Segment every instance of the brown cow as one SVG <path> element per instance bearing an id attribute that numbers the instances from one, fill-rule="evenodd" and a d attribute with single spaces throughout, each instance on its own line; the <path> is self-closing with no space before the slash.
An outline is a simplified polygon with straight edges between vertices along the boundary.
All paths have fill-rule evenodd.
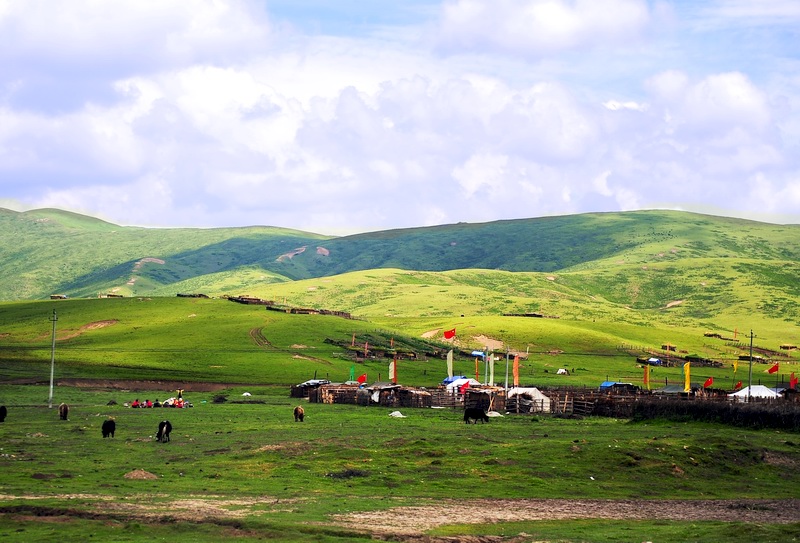
<path id="1" fill-rule="evenodd" d="M 295 422 L 303 422 L 304 420 L 304 410 L 302 406 L 298 406 L 294 408 L 294 418 Z"/>
<path id="2" fill-rule="evenodd" d="M 59 414 L 60 420 L 68 420 L 69 406 L 65 403 L 61 403 L 58 408 L 58 412 Z"/>

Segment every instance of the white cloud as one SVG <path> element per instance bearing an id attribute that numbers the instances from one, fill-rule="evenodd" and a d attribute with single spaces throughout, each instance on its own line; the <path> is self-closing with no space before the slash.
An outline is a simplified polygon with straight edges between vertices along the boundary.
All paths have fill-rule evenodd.
<path id="1" fill-rule="evenodd" d="M 255 2 L 214 0 L 108 3 L 80 0 L 47 11 L 45 1 L 0 2 L 0 46 L 20 36 L 19 48 L 0 47 L 0 197 L 18 206 L 53 205 L 99 214 L 113 221 L 131 224 L 219 225 L 270 224 L 337 233 L 396 227 L 669 205 L 698 206 L 714 202 L 743 214 L 756 201 L 779 213 L 800 215 L 796 172 L 800 170 L 800 68 L 789 62 L 752 68 L 744 42 L 736 61 L 717 64 L 702 32 L 686 42 L 685 10 L 676 10 L 681 32 L 653 33 L 655 21 L 674 7 L 640 1 L 472 0 L 448 1 L 441 5 L 440 18 L 420 21 L 417 27 L 354 37 L 297 34 Z M 439 57 L 411 38 L 429 24 L 445 30 L 440 46 L 454 55 Z M 64 88 L 72 98 L 60 100 Z"/>
<path id="2" fill-rule="evenodd" d="M 637 38 L 647 30 L 652 20 L 647 2 L 640 0 L 523 0 L 448 0 L 443 4 L 437 34 L 440 47 L 448 51 L 456 52 L 460 51 L 491 50 L 527 56 L 539 56 L 559 51 L 585 47 L 593 47 L 624 43 Z"/>

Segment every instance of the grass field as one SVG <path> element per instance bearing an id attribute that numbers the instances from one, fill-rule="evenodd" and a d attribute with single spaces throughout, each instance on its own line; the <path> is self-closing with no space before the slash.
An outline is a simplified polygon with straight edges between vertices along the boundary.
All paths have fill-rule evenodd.
<path id="1" fill-rule="evenodd" d="M 293 403 L 284 387 L 234 387 L 223 392 L 185 394 L 193 409 L 129 409 L 121 404 L 154 392 L 57 388 L 54 397 L 71 405 L 69 421 L 60 421 L 54 409 L 46 409 L 48 386 L 2 385 L 0 397 L 10 411 L 1 427 L 0 534 L 4 541 L 88 541 L 152 541 L 181 539 L 193 541 L 359 541 L 374 533 L 396 532 L 400 541 L 428 529 L 432 535 L 498 535 L 509 541 L 706 541 L 740 541 L 742 527 L 764 541 L 792 541 L 800 537 L 800 522 L 796 510 L 800 438 L 780 431 L 751 431 L 710 424 L 654 422 L 645 424 L 613 419 L 565 419 L 513 416 L 492 419 L 490 424 L 464 425 L 458 410 L 402 409 L 405 418 L 390 417 L 388 408 L 306 404 L 306 422 L 292 422 Z M 500 515 L 495 503 L 507 500 L 510 507 L 543 498 L 560 522 L 523 520 Z M 607 509 L 639 504 L 651 508 L 653 499 L 679 518 L 651 517 L 609 520 Z M 170 443 L 158 443 L 153 439 L 159 419 L 170 418 L 174 428 Z M 727 500 L 724 519 L 715 518 L 711 501 L 706 510 L 689 500 Z M 117 433 L 114 439 L 102 439 L 99 425 L 110 415 L 116 419 Z M 556 506 L 569 508 L 577 518 L 560 517 Z M 151 479 L 124 477 L 145 472 L 156 476 Z M 211 400 L 222 393 L 229 401 L 219 404 Z M 475 516 L 448 515 L 448 508 Z M 753 522 L 752 514 L 761 515 L 768 522 Z"/>

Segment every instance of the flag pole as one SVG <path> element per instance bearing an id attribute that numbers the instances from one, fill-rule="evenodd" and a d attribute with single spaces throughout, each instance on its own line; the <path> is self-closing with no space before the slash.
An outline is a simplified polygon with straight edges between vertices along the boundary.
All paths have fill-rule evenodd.
<path id="1" fill-rule="evenodd" d="M 505 379 L 504 388 L 507 393 L 508 388 L 509 366 L 509 355 L 510 353 L 508 348 L 507 347 L 506 360 L 506 364 Z"/>
<path id="2" fill-rule="evenodd" d="M 55 349 L 56 335 L 56 324 L 58 319 L 56 311 L 54 308 L 52 317 L 50 319 L 52 322 L 52 335 L 51 358 L 50 385 L 49 389 L 49 393 L 48 408 L 52 408 L 53 402 L 54 376 Z"/>
<path id="3" fill-rule="evenodd" d="M 753 332 L 751 328 L 750 335 L 750 339 L 749 362 L 749 368 L 748 389 L 747 402 L 749 403 L 751 402 L 752 382 L 753 349 Z"/>

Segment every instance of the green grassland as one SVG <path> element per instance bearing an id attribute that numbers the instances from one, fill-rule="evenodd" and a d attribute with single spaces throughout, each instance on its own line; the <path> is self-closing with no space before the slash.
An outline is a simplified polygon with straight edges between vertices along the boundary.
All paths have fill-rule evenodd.
<path id="1" fill-rule="evenodd" d="M 9 417 L 0 427 L 0 539 L 11 541 L 148 541 L 180 538 L 189 541 L 360 541 L 371 527 L 348 523 L 338 516 L 462 498 L 654 499 L 659 500 L 796 498 L 800 458 L 797 434 L 710 424 L 505 416 L 485 425 L 464 426 L 456 410 L 410 409 L 398 420 L 379 407 L 307 404 L 307 422 L 294 424 L 288 387 L 314 377 L 343 381 L 366 372 L 369 382 L 387 379 L 392 354 L 400 353 L 398 379 L 402 385 L 434 387 L 446 376 L 444 354 L 456 349 L 455 373 L 473 375 L 476 360 L 467 353 L 491 345 L 498 359 L 494 380 L 502 385 L 510 356 L 522 354 L 522 385 L 595 387 L 607 379 L 643 384 L 640 356 L 694 355 L 719 361 L 720 367 L 692 367 L 692 381 L 727 388 L 747 378 L 748 362 L 734 363 L 749 353 L 750 331 L 756 351 L 781 364 L 778 375 L 767 375 L 768 363 L 753 364 L 753 382 L 773 385 L 800 371 L 797 351 L 780 350 L 782 344 L 800 344 L 800 239 L 798 228 L 674 212 L 599 214 L 401 230 L 335 238 L 270 227 L 234 229 L 150 229 L 123 227 L 79 215 L 52 210 L 18 213 L 0 210 L 0 404 L 9 406 Z M 579 520 L 471 523 L 455 518 L 430 532 L 430 536 L 497 536 L 506 541 L 740 541 L 743 530 L 762 542 L 800 540 L 800 525 L 741 521 Z M 272 300 L 280 306 L 349 311 L 355 318 L 294 314 L 227 301 L 226 295 L 250 295 Z M 121 405 L 135 397 L 165 397 L 184 387 L 194 408 L 183 410 L 132 410 Z M 55 371 L 54 401 L 72 405 L 70 420 L 63 423 L 47 405 L 52 355 Z M 653 367 L 652 384 L 683 383 L 681 367 Z M 167 415 L 176 427 L 171 443 L 152 440 L 158 421 Z M 119 435 L 113 440 L 100 437 L 100 423 L 115 416 Z M 153 480 L 126 479 L 122 475 L 138 468 L 156 474 Z M 223 392 L 193 392 L 193 383 L 219 383 Z M 202 514 L 192 518 L 178 503 L 196 503 Z M 136 381 L 159 382 L 160 390 L 136 390 Z M 176 293 L 204 293 L 210 298 L 178 298 Z M 113 291 L 126 297 L 98 299 L 97 294 Z M 444 341 L 443 331 L 456 328 L 455 341 Z M 68 294 L 67 300 L 46 300 L 51 293 Z M 67 379 L 85 381 L 81 387 L 64 386 Z M 563 366 L 572 370 L 567 377 L 554 372 Z M 130 382 L 126 391 L 108 384 Z M 222 393 L 228 402 L 212 403 Z"/>
<path id="2" fill-rule="evenodd" d="M 153 391 L 57 388 L 56 397 L 71 404 L 69 421 L 59 421 L 56 412 L 46 408 L 47 386 L 0 385 L 0 396 L 9 407 L 9 417 L 0 427 L 0 492 L 3 496 L 0 532 L 5 541 L 85 541 L 89 534 L 104 541 L 146 541 L 172 539 L 178 534 L 189 540 L 359 541 L 374 526 L 343 523 L 340 516 L 361 511 L 380 511 L 404 505 L 434 504 L 465 491 L 471 499 L 773 499 L 796 498 L 798 436 L 778 431 L 751 431 L 710 424 L 662 422 L 635 423 L 614 419 L 563 419 L 505 416 L 483 425 L 464 425 L 457 410 L 404 409 L 405 418 L 388 417 L 389 408 L 307 404 L 304 424 L 291 421 L 292 402 L 283 386 L 233 387 L 223 392 L 230 401 L 220 404 L 211 401 L 218 393 L 185 393 L 192 409 L 128 409 L 121 404 Z M 454 518 L 451 526 L 437 528 L 438 535 L 543 533 L 559 541 L 700 541 L 712 534 L 715 541 L 736 541 L 744 525 L 767 541 L 787 541 L 800 535 L 798 524 L 766 526 L 732 522 L 585 521 L 535 522 L 464 525 L 463 519 Z M 158 422 L 167 417 L 175 427 L 169 443 L 157 443 L 153 438 Z M 111 415 L 118 427 L 114 439 L 102 439 L 99 426 Z M 157 476 L 148 480 L 124 478 L 139 469 Z"/>
<path id="3" fill-rule="evenodd" d="M 395 352 L 400 353 L 399 380 L 409 386 L 436 386 L 446 375 L 444 356 L 448 349 L 456 347 L 455 372 L 474 375 L 475 362 L 468 352 L 485 349 L 489 339 L 499 360 L 495 370 L 496 382 L 503 382 L 509 355 L 522 354 L 521 380 L 535 386 L 566 385 L 595 387 L 607 379 L 642 383 L 643 372 L 636 358 L 652 352 L 664 357 L 661 347 L 668 342 L 685 352 L 720 361 L 721 367 L 694 369 L 693 379 L 702 381 L 712 376 L 719 386 L 732 388 L 735 381 L 745 378 L 746 361 L 735 375 L 732 366 L 740 354 L 748 354 L 747 337 L 738 343 L 703 336 L 703 327 L 665 323 L 654 318 L 635 324 L 612 319 L 536 318 L 514 316 L 384 317 L 349 319 L 324 315 L 296 315 L 267 310 L 262 306 L 237 304 L 223 299 L 177 298 L 120 298 L 0 303 L 0 369 L 6 378 L 48 379 L 52 354 L 56 360 L 55 378 L 92 379 L 131 379 L 292 385 L 314 377 L 343 382 L 353 373 L 367 373 L 370 381 L 388 378 L 388 364 Z M 755 364 L 753 383 L 786 380 L 797 364 L 796 350 L 782 353 L 780 374 L 773 376 L 766 375 L 767 363 Z M 683 382 L 680 366 L 652 369 L 652 383 Z M 759 336 L 756 345 L 777 349 L 783 335 L 769 342 Z M 442 331 L 454 328 L 458 331 L 454 343 L 443 340 Z M 576 370 L 568 377 L 554 375 L 560 366 Z M 54 310 L 57 316 L 55 342 L 53 351 L 52 320 Z M 362 352 L 365 344 L 374 352 L 364 359 Z M 413 360 L 401 354 L 410 351 L 418 355 Z"/>

